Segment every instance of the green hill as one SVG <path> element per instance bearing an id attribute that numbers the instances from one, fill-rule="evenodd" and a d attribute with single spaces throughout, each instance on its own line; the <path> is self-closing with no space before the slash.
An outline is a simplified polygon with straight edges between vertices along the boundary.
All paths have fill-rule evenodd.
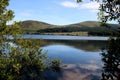
<path id="1" fill-rule="evenodd" d="M 22 24 L 21 29 L 25 31 L 27 33 L 35 33 L 36 31 L 41 29 L 52 28 L 56 27 L 56 25 L 53 25 L 43 22 L 31 20 L 26 20 L 28 21 L 22 21 Z"/>
<path id="2" fill-rule="evenodd" d="M 87 32 L 88 35 L 93 35 L 98 36 L 98 35 L 102 36 L 111 35 L 111 32 L 114 36 L 116 30 L 119 30 L 120 29 L 120 25 L 116 24 L 107 24 L 111 27 L 100 26 L 100 23 L 95 21 L 88 21 L 84 22 L 78 23 L 67 25 L 65 25 L 61 27 L 57 28 L 58 27 L 52 28 L 42 29 L 37 31 L 37 32 L 42 33 L 44 32 L 49 33 L 53 33 L 58 32 L 56 33 L 60 32 L 58 33 L 63 32 L 61 33 L 66 32 L 68 33 L 69 32 Z M 75 33 L 76 35 L 80 35 L 77 33 L 77 34 Z M 86 36 L 86 33 L 85 34 Z"/>
<path id="3" fill-rule="evenodd" d="M 99 22 L 95 21 L 87 21 L 78 23 L 67 25 L 66 26 L 79 27 L 84 27 L 88 26 L 89 27 L 99 27 Z"/>
<path id="4" fill-rule="evenodd" d="M 64 25 L 59 26 L 46 23 L 37 21 L 27 20 L 29 21 L 23 21 L 22 24 L 22 29 L 27 33 L 34 33 L 38 34 L 45 33 L 66 33 L 70 32 L 68 33 L 73 32 L 87 32 L 89 36 L 90 35 L 110 35 L 111 31 L 113 34 L 116 30 L 120 29 L 120 25 L 118 24 L 108 24 L 110 27 L 109 28 L 104 26 L 100 26 L 100 23 L 96 21 L 88 21 L 72 24 L 66 25 L 62 26 Z"/>
<path id="5" fill-rule="evenodd" d="M 99 25 L 101 24 L 97 21 L 86 21 L 84 22 L 76 23 L 74 24 L 66 25 L 66 27 L 104 27 Z M 111 26 L 112 29 L 116 29 L 120 27 L 120 25 L 118 24 L 109 24 L 107 25 Z"/>

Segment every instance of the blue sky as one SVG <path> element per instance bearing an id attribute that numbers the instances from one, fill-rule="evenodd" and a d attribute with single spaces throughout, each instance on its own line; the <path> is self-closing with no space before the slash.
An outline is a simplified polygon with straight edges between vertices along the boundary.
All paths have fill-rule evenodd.
<path id="1" fill-rule="evenodd" d="M 97 19 L 97 15 L 99 4 L 96 2 L 92 2 L 89 0 L 85 0 L 81 3 L 76 3 L 76 0 L 10 0 L 10 4 L 8 8 L 8 9 L 12 9 L 15 13 L 15 16 L 14 21 L 19 21 L 30 20 L 34 20 L 46 22 L 52 24 L 59 25 L 63 25 L 75 23 L 80 22 L 92 20 L 93 21 L 99 20 Z"/>

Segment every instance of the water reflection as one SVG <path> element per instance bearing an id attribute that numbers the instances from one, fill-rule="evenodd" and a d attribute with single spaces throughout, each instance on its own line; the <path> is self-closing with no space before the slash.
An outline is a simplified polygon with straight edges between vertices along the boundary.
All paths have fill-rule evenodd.
<path id="1" fill-rule="evenodd" d="M 102 48 L 104 48 L 108 45 L 108 41 L 103 41 L 99 40 L 101 41 L 97 40 L 98 41 L 94 40 L 44 40 L 41 45 L 42 46 L 46 46 L 51 45 L 58 44 L 62 45 L 60 44 L 64 45 L 71 46 L 78 49 L 90 52 L 96 52 L 101 51 Z"/>
<path id="2" fill-rule="evenodd" d="M 87 52 L 83 50 L 77 49 L 71 46 L 56 44 L 55 46 L 55 44 L 53 45 L 46 46 L 42 48 L 45 52 L 46 51 L 48 50 L 48 55 L 47 53 L 48 56 L 54 58 L 52 57 L 60 59 L 65 63 L 69 63 L 72 64 L 75 63 L 73 64 L 78 63 L 87 63 L 85 64 L 92 63 L 96 63 L 96 61 L 94 60 L 100 61 L 100 58 L 99 53 L 101 52 L 88 52 L 87 50 Z M 99 62 L 98 63 L 99 65 Z"/>
<path id="3" fill-rule="evenodd" d="M 102 67 L 101 57 L 99 53 L 101 53 L 100 50 L 107 45 L 107 42 L 105 41 L 100 42 L 102 41 L 73 41 L 61 40 L 63 41 L 57 40 L 46 40 L 44 43 L 44 47 L 42 47 L 43 51 L 49 50 L 48 51 L 47 55 L 51 58 L 57 58 L 61 60 L 62 60 L 63 64 L 67 65 L 67 67 L 62 67 L 62 69 L 60 73 L 52 72 L 51 74 L 47 75 L 49 77 L 46 79 L 51 80 L 100 80 L 101 73 Z M 88 48 L 91 47 L 93 48 Z"/>

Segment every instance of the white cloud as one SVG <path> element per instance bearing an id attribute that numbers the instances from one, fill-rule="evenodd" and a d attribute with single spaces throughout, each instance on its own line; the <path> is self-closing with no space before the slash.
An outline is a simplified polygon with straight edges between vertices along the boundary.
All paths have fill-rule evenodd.
<path id="1" fill-rule="evenodd" d="M 75 8 L 82 9 L 86 9 L 92 12 L 98 12 L 98 11 L 100 4 L 96 2 L 83 3 L 79 4 L 75 2 L 69 1 L 65 1 L 58 3 L 59 5 L 70 8 Z"/>
<path id="2" fill-rule="evenodd" d="M 58 3 L 63 6 L 65 7 L 74 8 L 76 8 L 80 6 L 75 2 L 67 1 L 63 1 L 65 2 Z"/>
<path id="3" fill-rule="evenodd" d="M 101 68 L 97 65 L 93 64 L 81 64 L 80 67 L 84 69 L 91 70 L 95 71 L 96 70 Z"/>
<path id="4" fill-rule="evenodd" d="M 101 69 L 101 67 L 95 64 L 76 64 L 78 65 L 74 64 L 67 64 L 67 67 L 64 67 L 64 69 L 68 68 L 66 69 L 71 69 L 72 68 L 73 69 L 77 67 L 81 68 L 82 69 L 90 70 L 94 71 L 98 69 Z"/>
<path id="5" fill-rule="evenodd" d="M 92 11 L 93 12 L 94 12 L 98 11 L 99 5 L 100 7 L 99 3 L 95 2 L 89 2 L 91 3 L 86 3 L 81 5 L 80 8 L 84 9 L 88 9 Z"/>

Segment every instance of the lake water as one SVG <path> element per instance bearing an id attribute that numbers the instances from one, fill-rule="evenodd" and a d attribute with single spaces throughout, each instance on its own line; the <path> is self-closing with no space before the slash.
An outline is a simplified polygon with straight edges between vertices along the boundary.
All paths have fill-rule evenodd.
<path id="1" fill-rule="evenodd" d="M 46 40 L 42 41 L 46 44 L 42 45 L 41 44 L 41 48 L 44 54 L 47 50 L 47 56 L 50 58 L 56 58 L 61 60 L 63 64 L 62 63 L 62 68 L 60 72 L 58 74 L 57 72 L 53 73 L 49 74 L 51 73 L 45 74 L 50 77 L 46 80 L 100 80 L 102 68 L 101 53 L 101 49 L 106 47 L 108 42 L 107 43 L 108 37 L 103 37 L 83 36 L 69 36 L 51 35 L 24 35 L 24 38 L 33 38 L 38 39 L 42 38 Z"/>
<path id="2" fill-rule="evenodd" d="M 24 38 L 33 38 L 40 39 L 41 38 L 46 39 L 49 40 L 47 39 L 52 40 L 108 40 L 108 37 L 104 37 L 92 36 L 69 36 L 55 35 L 24 35 Z"/>
<path id="3" fill-rule="evenodd" d="M 43 41 L 47 44 L 41 46 L 42 50 L 43 48 L 43 52 L 44 54 L 47 50 L 47 56 L 50 58 L 56 58 L 61 60 L 64 66 L 65 65 L 66 65 L 65 67 L 63 66 L 61 72 L 59 73 L 52 73 L 47 75 L 49 76 L 48 80 L 100 80 L 102 68 L 101 53 L 101 49 L 106 47 L 107 45 L 107 43 L 108 37 L 103 37 L 83 36 L 69 36 L 51 35 L 25 35 L 24 38 L 34 38 L 38 39 L 42 38 L 46 40 Z"/>
<path id="4" fill-rule="evenodd" d="M 46 40 L 44 41 L 48 43 L 42 47 L 44 53 L 45 52 L 47 51 L 47 55 L 51 58 L 55 58 L 60 59 L 63 63 L 63 65 L 67 65 L 67 67 L 63 67 L 62 72 L 61 70 L 62 77 L 60 74 L 58 78 L 58 75 L 54 74 L 56 76 L 54 76 L 50 79 L 48 80 L 92 80 L 92 79 L 96 80 L 100 80 L 101 73 L 102 69 L 101 53 L 101 49 L 106 47 L 107 45 L 107 41 L 89 40 Z"/>

